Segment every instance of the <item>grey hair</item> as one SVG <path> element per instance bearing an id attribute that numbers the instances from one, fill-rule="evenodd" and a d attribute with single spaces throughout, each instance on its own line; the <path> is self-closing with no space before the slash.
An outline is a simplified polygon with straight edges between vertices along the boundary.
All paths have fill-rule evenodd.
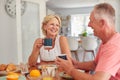
<path id="1" fill-rule="evenodd" d="M 110 25 L 115 24 L 115 10 L 114 9 L 110 4 L 106 3 L 99 3 L 101 4 L 97 4 L 94 8 L 94 15 L 95 19 L 103 19 L 107 20 Z"/>

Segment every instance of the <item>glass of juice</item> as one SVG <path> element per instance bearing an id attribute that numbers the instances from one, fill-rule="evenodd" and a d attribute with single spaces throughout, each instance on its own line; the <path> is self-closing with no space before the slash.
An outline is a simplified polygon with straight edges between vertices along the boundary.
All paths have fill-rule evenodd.
<path id="1" fill-rule="evenodd" d="M 17 73 L 10 73 L 6 76 L 6 80 L 18 80 L 19 76 Z"/>
<path id="2" fill-rule="evenodd" d="M 44 76 L 42 80 L 53 80 L 53 77 L 49 76 Z"/>

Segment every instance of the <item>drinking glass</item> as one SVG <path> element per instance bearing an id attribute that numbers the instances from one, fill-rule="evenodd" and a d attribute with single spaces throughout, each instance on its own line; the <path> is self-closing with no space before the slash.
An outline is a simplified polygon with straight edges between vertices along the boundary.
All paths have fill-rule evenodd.
<path id="1" fill-rule="evenodd" d="M 21 74 L 26 75 L 28 72 L 29 74 L 28 68 L 28 64 L 26 63 L 20 63 Z"/>

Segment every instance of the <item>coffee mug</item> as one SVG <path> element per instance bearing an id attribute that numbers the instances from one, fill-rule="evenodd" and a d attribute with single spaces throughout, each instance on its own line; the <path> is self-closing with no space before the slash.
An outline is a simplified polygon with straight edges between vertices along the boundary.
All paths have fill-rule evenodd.
<path id="1" fill-rule="evenodd" d="M 62 54 L 57 57 L 64 59 L 65 60 L 67 60 L 67 58 L 66 54 Z"/>
<path id="2" fill-rule="evenodd" d="M 44 47 L 47 48 L 52 48 L 52 39 L 50 38 L 45 38 L 44 41 Z"/>

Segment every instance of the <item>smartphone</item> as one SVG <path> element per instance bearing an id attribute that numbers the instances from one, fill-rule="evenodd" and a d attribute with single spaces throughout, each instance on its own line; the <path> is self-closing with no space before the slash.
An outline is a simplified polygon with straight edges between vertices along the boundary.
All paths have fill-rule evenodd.
<path id="1" fill-rule="evenodd" d="M 67 58 L 66 54 L 61 54 L 63 55 L 59 55 L 58 57 L 63 59 L 66 60 L 67 60 Z"/>

